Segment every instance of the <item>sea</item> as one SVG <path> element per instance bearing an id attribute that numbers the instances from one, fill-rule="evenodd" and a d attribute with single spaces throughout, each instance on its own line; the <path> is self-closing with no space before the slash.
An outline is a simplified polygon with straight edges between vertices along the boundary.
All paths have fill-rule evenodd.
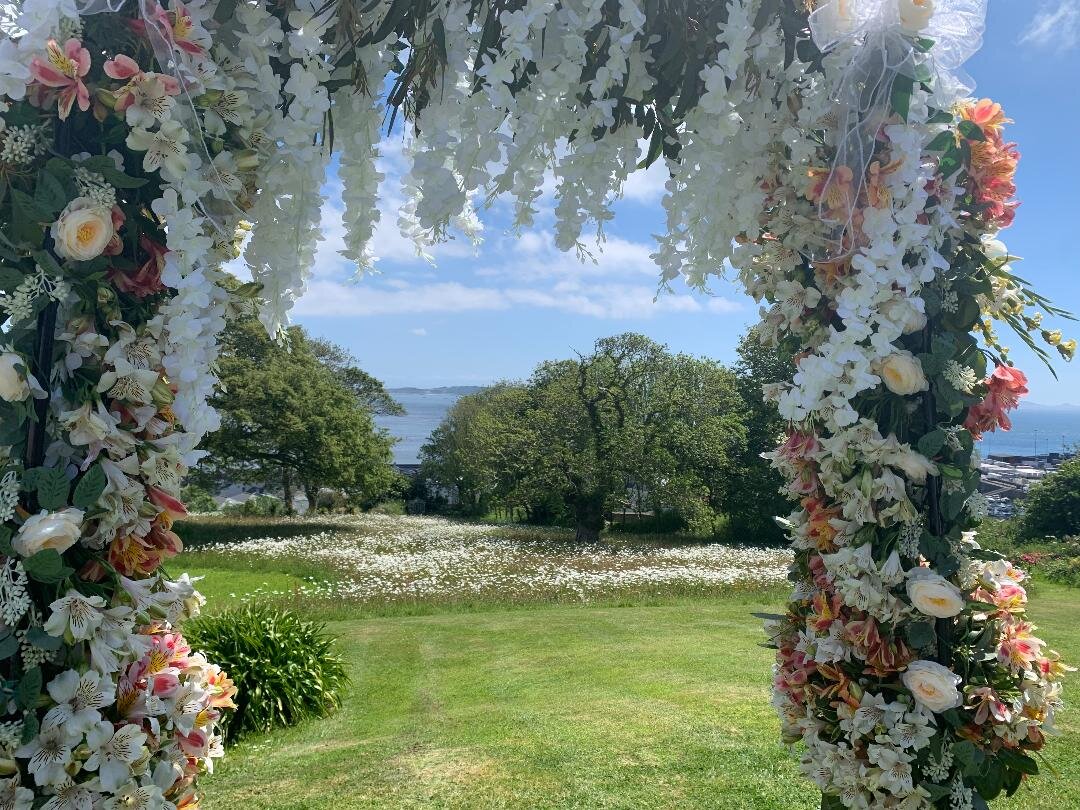
<path id="1" fill-rule="evenodd" d="M 1080 452 L 1080 406 L 1050 406 L 1024 402 L 1012 415 L 1012 430 L 987 433 L 978 444 L 983 455 L 1044 455 L 1051 452 Z M 399 440 L 394 449 L 394 462 L 398 464 L 419 464 L 419 450 L 450 408 L 462 395 L 476 389 L 405 389 L 391 389 L 391 393 L 406 409 L 406 415 L 398 417 L 377 416 L 375 422 Z"/>
<path id="2" fill-rule="evenodd" d="M 407 389 L 390 389 L 389 393 L 406 409 L 405 416 L 375 416 L 376 425 L 383 428 L 398 440 L 393 449 L 394 464 L 418 464 L 421 447 L 457 400 L 468 391 L 463 389 L 434 389 L 428 390 L 411 388 Z"/>

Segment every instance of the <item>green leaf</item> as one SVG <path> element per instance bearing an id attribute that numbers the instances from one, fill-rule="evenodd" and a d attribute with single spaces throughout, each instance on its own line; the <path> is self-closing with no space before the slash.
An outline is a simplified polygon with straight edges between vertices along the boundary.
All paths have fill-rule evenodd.
<path id="1" fill-rule="evenodd" d="M 28 221 L 42 224 L 51 222 L 53 218 L 51 213 L 40 206 L 31 196 L 20 190 L 12 188 L 13 210 L 16 218 L 22 218 Z"/>
<path id="2" fill-rule="evenodd" d="M 64 566 L 61 555 L 54 549 L 46 549 L 36 553 L 23 561 L 23 565 L 29 577 L 39 582 L 50 584 L 60 582 L 74 573 L 74 569 Z"/>
<path id="3" fill-rule="evenodd" d="M 12 530 L 7 526 L 0 526 L 0 554 L 7 556 L 13 556 L 15 552 L 14 551 L 11 544 L 12 534 Z"/>
<path id="4" fill-rule="evenodd" d="M 1003 748 L 997 753 L 1004 764 L 1012 770 L 1028 775 L 1037 775 L 1039 771 L 1038 763 L 1031 757 L 1018 751 Z"/>
<path id="5" fill-rule="evenodd" d="M 958 129 L 961 135 L 969 140 L 981 142 L 985 141 L 986 137 L 983 131 L 977 124 L 972 121 L 966 120 L 961 120 L 958 126 Z"/>
<path id="6" fill-rule="evenodd" d="M 951 145 L 955 144 L 955 138 L 952 132 L 948 131 L 944 131 L 940 133 L 927 145 L 926 150 L 933 152 L 945 152 Z"/>
<path id="7" fill-rule="evenodd" d="M 14 290 L 23 280 L 27 276 L 17 267 L 4 266 L 0 268 L 0 289 L 10 292 Z"/>
<path id="8" fill-rule="evenodd" d="M 46 169 L 42 169 L 38 174 L 34 197 L 35 202 L 53 215 L 65 207 L 68 201 L 68 195 L 61 181 Z"/>
<path id="9" fill-rule="evenodd" d="M 892 87 L 890 100 L 893 111 L 903 120 L 907 121 L 910 109 L 910 104 L 914 86 L 914 79 L 910 77 L 901 74 L 896 76 Z"/>
<path id="10" fill-rule="evenodd" d="M 9 658 L 15 654 L 19 649 L 20 644 L 17 637 L 9 632 L 0 642 L 0 660 Z"/>
<path id="11" fill-rule="evenodd" d="M 39 732 L 40 728 L 40 724 L 35 714 L 28 713 L 24 716 L 24 720 L 21 738 L 22 743 L 29 743 Z"/>
<path id="12" fill-rule="evenodd" d="M 63 470 L 55 468 L 48 468 L 41 471 L 38 475 L 36 483 L 36 489 L 38 501 L 41 508 L 52 511 L 61 509 L 68 505 L 68 497 L 70 489 L 70 484 Z"/>
<path id="13" fill-rule="evenodd" d="M 919 648 L 927 647 L 936 641 L 936 633 L 932 622 L 924 621 L 910 623 L 906 630 L 906 634 L 909 641 L 914 647 Z"/>
<path id="14" fill-rule="evenodd" d="M 25 709 L 31 709 L 35 707 L 42 688 L 42 673 L 39 667 L 33 667 L 25 672 L 20 680 L 16 689 L 15 699 L 18 706 Z"/>
<path id="15" fill-rule="evenodd" d="M 58 651 L 64 645 L 64 639 L 61 637 L 53 636 L 48 633 L 41 627 L 31 627 L 27 632 L 27 640 L 35 647 L 52 652 Z"/>
<path id="16" fill-rule="evenodd" d="M 918 441 L 917 447 L 920 453 L 929 458 L 932 458 L 940 452 L 944 445 L 946 438 L 946 434 L 944 430 L 938 428 L 921 437 Z"/>
<path id="17" fill-rule="evenodd" d="M 72 499 L 73 506 L 83 509 L 87 509 L 95 505 L 107 486 L 107 478 L 100 464 L 93 464 L 79 480 L 75 487 Z"/>

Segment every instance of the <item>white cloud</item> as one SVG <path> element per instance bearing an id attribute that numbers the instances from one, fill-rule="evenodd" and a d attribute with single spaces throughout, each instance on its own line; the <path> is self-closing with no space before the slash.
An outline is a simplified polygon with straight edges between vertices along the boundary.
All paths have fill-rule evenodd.
<path id="1" fill-rule="evenodd" d="M 366 279 L 352 283 L 315 278 L 295 309 L 298 315 L 335 317 L 446 313 L 505 310 L 516 307 L 537 308 L 602 319 L 648 318 L 664 313 L 731 312 L 742 308 L 741 304 L 721 298 L 703 298 L 687 295 L 656 294 L 655 287 L 614 282 L 586 283 L 579 279 L 563 279 L 552 285 L 543 287 L 512 286 L 504 288 L 455 282 L 417 283 L 401 280 L 386 284 L 377 279 Z"/>
<path id="2" fill-rule="evenodd" d="M 1020 37 L 1021 43 L 1054 50 L 1060 52 L 1072 49 L 1080 43 L 1080 4 L 1075 0 L 1058 0 L 1056 5 L 1044 5 L 1035 15 Z"/>
<path id="3" fill-rule="evenodd" d="M 421 328 L 415 328 L 410 330 L 411 334 L 420 337 L 426 337 L 428 333 L 425 328 L 419 327 Z"/>

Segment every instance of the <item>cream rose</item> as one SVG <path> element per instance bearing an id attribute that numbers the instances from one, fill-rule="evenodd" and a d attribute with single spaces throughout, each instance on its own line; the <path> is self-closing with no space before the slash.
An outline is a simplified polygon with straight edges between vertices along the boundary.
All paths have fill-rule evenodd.
<path id="1" fill-rule="evenodd" d="M 882 379 L 887 388 L 894 393 L 900 395 L 911 395 L 928 389 L 928 382 L 919 360 L 908 351 L 900 350 L 882 359 L 875 364 L 874 370 Z"/>
<path id="2" fill-rule="evenodd" d="M 58 512 L 42 512 L 29 518 L 20 529 L 12 541 L 12 547 L 20 556 L 29 557 L 43 550 L 52 549 L 62 553 L 71 547 L 80 537 L 84 511 L 74 508 L 69 508 Z"/>
<path id="3" fill-rule="evenodd" d="M 934 12 L 934 0 L 898 0 L 898 8 L 901 25 L 906 32 L 917 33 L 925 29 L 929 24 Z"/>
<path id="4" fill-rule="evenodd" d="M 0 355 L 0 398 L 8 402 L 24 401 L 30 395 L 30 387 L 24 373 L 16 368 L 17 363 L 25 368 L 25 362 L 21 356 L 12 352 L 7 352 Z"/>
<path id="5" fill-rule="evenodd" d="M 913 605 L 923 614 L 937 618 L 949 618 L 957 615 L 964 609 L 965 601 L 960 588 L 943 577 L 926 568 L 918 567 L 907 572 L 906 590 Z"/>
<path id="6" fill-rule="evenodd" d="M 57 254 L 63 257 L 78 261 L 89 261 L 101 255 L 115 234 L 111 212 L 94 201 L 85 197 L 79 197 L 68 204 L 52 227 L 51 231 Z"/>
<path id="7" fill-rule="evenodd" d="M 941 713 L 961 705 L 964 699 L 956 687 L 961 683 L 961 678 L 949 669 L 935 662 L 923 660 L 911 662 L 902 676 L 902 683 L 912 694 L 917 702 L 936 713 Z"/>

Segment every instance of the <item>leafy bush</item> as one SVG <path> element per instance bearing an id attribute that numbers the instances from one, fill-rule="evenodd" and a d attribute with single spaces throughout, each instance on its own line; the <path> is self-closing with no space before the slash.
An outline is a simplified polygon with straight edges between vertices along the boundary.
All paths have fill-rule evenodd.
<path id="1" fill-rule="evenodd" d="M 208 491 L 204 488 L 192 485 L 184 488 L 181 494 L 181 499 L 185 505 L 189 513 L 210 513 L 218 511 L 218 506 Z"/>
<path id="2" fill-rule="evenodd" d="M 349 684 L 345 665 L 334 649 L 334 640 L 325 630 L 325 625 L 306 621 L 290 610 L 266 606 L 249 605 L 240 608 L 203 616 L 185 625 L 185 634 L 192 646 L 227 671 L 237 686 L 236 711 L 226 716 L 225 735 L 230 740 L 246 732 L 265 732 L 277 727 L 290 726 L 310 718 L 324 717 L 340 706 L 342 690 Z"/>
<path id="3" fill-rule="evenodd" d="M 227 515 L 257 517 L 272 517 L 284 515 L 286 511 L 285 503 L 280 499 L 270 495 L 254 495 L 242 503 L 229 505 L 223 508 L 222 512 Z"/>
<path id="4" fill-rule="evenodd" d="M 1056 471 L 1032 487 L 1025 502 L 1025 509 L 1020 531 L 1026 537 L 1038 537 L 1047 536 L 1060 537 L 1080 534 L 1080 457 L 1065 463 Z"/>

